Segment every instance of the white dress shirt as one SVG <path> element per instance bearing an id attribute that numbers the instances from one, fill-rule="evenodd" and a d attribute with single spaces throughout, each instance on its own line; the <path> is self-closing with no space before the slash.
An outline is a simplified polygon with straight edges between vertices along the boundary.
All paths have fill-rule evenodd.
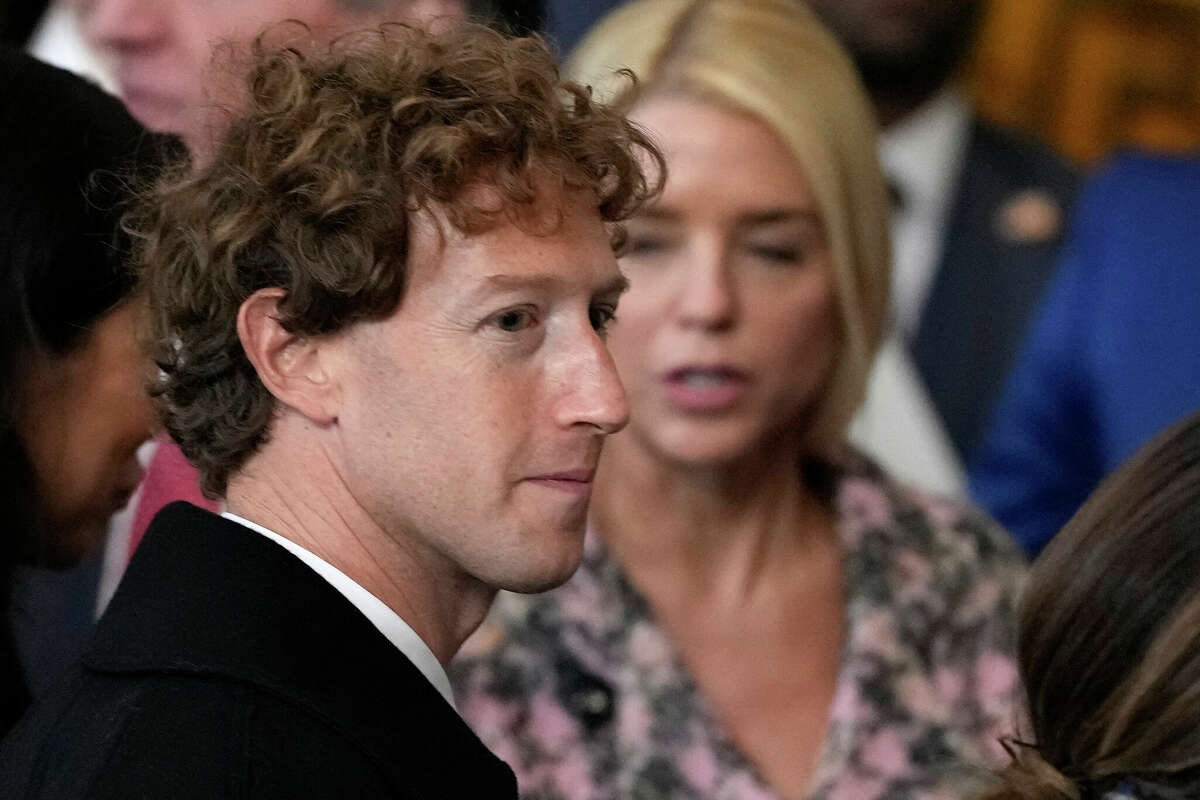
<path id="1" fill-rule="evenodd" d="M 881 134 L 878 153 L 885 175 L 899 193 L 901 201 L 892 218 L 893 260 L 892 320 L 905 340 L 913 340 L 941 255 L 943 238 L 969 143 L 971 111 L 968 100 L 957 89 L 947 89 Z"/>
<path id="2" fill-rule="evenodd" d="M 451 686 L 444 668 L 424 641 L 397 613 L 343 572 L 296 543 L 258 524 L 227 511 L 222 516 L 259 533 L 277 543 L 305 563 L 355 606 L 399 651 L 411 661 L 453 708 L 455 707 Z"/>
<path id="3" fill-rule="evenodd" d="M 891 317 L 887 337 L 875 360 L 863 405 L 851 425 L 848 438 L 905 484 L 953 496 L 965 495 L 965 471 L 912 358 L 909 346 L 915 335 L 941 257 L 942 243 L 969 142 L 971 111 L 968 101 L 956 88 L 944 91 L 880 135 L 879 153 L 884 172 L 901 197 L 892 219 L 893 263 Z"/>

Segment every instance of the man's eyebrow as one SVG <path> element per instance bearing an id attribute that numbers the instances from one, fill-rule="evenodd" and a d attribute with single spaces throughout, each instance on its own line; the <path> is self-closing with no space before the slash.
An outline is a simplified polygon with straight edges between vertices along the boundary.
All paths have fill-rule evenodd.
<path id="1" fill-rule="evenodd" d="M 595 294 L 601 296 L 612 296 L 624 294 L 630 287 L 629 279 L 622 273 L 615 276 Z"/>
<path id="2" fill-rule="evenodd" d="M 481 289 L 485 291 L 494 290 L 551 289 L 561 286 L 564 282 L 560 276 L 553 274 L 517 275 L 506 273 L 497 273 L 484 276 Z"/>
<path id="3" fill-rule="evenodd" d="M 498 273 L 485 276 L 479 292 L 525 290 L 531 289 L 548 291 L 563 288 L 568 282 L 557 274 L 518 275 Z M 629 288 L 629 280 L 622 274 L 617 274 L 594 293 L 598 295 L 622 294 Z"/>

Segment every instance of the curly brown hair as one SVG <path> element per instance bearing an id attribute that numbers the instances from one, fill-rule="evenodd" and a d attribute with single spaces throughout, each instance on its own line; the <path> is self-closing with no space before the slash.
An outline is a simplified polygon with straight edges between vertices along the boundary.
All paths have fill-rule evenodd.
<path id="1" fill-rule="evenodd" d="M 404 25 L 391 24 L 341 37 L 316 53 L 256 44 L 248 81 L 249 109 L 234 122 L 209 163 L 196 169 L 184 164 L 155 183 L 126 221 L 149 300 L 148 340 L 160 373 L 150 388 L 167 429 L 199 472 L 206 495 L 223 495 L 229 478 L 265 440 L 276 405 L 242 349 L 235 326 L 240 306 L 253 292 L 274 286 L 286 290 L 277 312 L 285 330 L 303 336 L 326 335 L 359 321 L 383 318 L 397 308 L 405 288 L 410 220 L 418 210 L 436 206 L 454 226 L 469 236 L 505 219 L 522 227 L 547 175 L 566 187 L 591 191 L 603 220 L 616 224 L 654 197 L 666 173 L 662 157 L 648 137 L 618 112 L 593 100 L 588 89 L 560 78 L 551 52 L 540 38 L 511 38 L 477 25 L 435 35 Z M 468 191 L 482 183 L 496 192 Z M 614 225 L 614 247 L 620 243 L 619 225 Z"/>

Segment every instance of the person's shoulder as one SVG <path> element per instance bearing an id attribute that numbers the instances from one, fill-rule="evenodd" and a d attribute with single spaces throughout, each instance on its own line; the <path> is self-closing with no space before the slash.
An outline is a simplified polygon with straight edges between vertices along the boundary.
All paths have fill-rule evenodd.
<path id="1" fill-rule="evenodd" d="M 864 455 L 851 451 L 846 454 L 840 464 L 836 493 L 836 509 L 839 522 L 852 546 L 887 550 L 894 564 L 922 564 L 923 568 L 917 571 L 933 582 L 953 576 L 956 582 L 966 578 L 993 578 L 1012 590 L 1019 584 L 1026 569 L 1024 556 L 1010 536 L 984 512 L 966 500 L 930 492 L 897 481 Z"/>
<path id="2" fill-rule="evenodd" d="M 980 117 L 972 119 L 971 136 L 968 158 L 985 159 L 1015 183 L 1040 185 L 1062 194 L 1073 195 L 1082 177 L 1079 168 L 1059 153 L 1034 137 Z"/>
<path id="3" fill-rule="evenodd" d="M 77 667 L 31 710 L 6 739 L 0 764 L 0 784 L 17 796 L 47 800 L 72 797 L 148 796 L 165 781 L 184 779 L 196 768 L 192 760 L 203 752 L 205 760 L 203 773 L 211 779 L 230 774 L 216 745 L 234 738 L 217 726 L 217 719 L 228 721 L 231 699 L 218 683 L 205 681 L 184 682 L 164 676 L 112 676 Z"/>
<path id="4" fill-rule="evenodd" d="M 1100 167 L 1089 181 L 1087 188 L 1089 195 L 1102 197 L 1109 202 L 1122 202 L 1127 206 L 1137 208 L 1148 202 L 1154 205 L 1179 201 L 1181 195 L 1192 197 L 1200 196 L 1200 153 L 1189 156 L 1156 154 L 1124 149 Z"/>
<path id="5" fill-rule="evenodd" d="M 369 759 L 341 731 L 303 708 L 260 688 L 218 676 L 158 674 L 146 675 L 99 674 L 80 669 L 22 722 L 6 742 L 0 764 L 0 795 L 47 800 L 85 796 L 97 800 L 138 796 L 193 798 L 233 795 L 262 797 L 329 796 L 395 797 Z"/>

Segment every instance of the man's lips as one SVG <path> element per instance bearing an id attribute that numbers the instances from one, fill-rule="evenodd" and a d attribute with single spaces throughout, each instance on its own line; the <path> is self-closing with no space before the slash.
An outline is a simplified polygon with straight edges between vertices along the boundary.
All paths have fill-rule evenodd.
<path id="1" fill-rule="evenodd" d="M 590 493 L 593 483 L 595 468 L 579 468 L 536 475 L 525 479 L 531 483 L 564 492 L 579 495 L 585 495 Z"/>
<path id="2" fill-rule="evenodd" d="M 696 413 L 719 413 L 729 410 L 740 402 L 749 388 L 752 380 L 748 372 L 729 365 L 716 364 L 712 365 L 689 365 L 673 369 L 663 374 L 661 381 L 669 403 L 680 410 Z"/>

